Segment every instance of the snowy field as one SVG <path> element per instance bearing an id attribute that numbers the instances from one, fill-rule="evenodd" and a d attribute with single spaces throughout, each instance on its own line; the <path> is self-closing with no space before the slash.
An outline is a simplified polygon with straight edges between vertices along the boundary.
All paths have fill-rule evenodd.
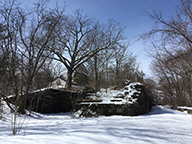
<path id="1" fill-rule="evenodd" d="M 87 144 L 152 144 L 191 144 L 192 140 L 192 115 L 168 109 L 159 106 L 157 107 L 153 107 L 152 111 L 147 115 L 138 116 L 134 117 L 122 116 L 116 116 L 92 118 L 71 118 L 69 114 L 58 114 L 46 115 L 38 114 L 34 117 L 26 117 L 24 126 L 22 130 L 19 135 L 12 136 L 11 129 L 11 122 L 10 118 L 2 120 L 0 120 L 0 144 Z"/>

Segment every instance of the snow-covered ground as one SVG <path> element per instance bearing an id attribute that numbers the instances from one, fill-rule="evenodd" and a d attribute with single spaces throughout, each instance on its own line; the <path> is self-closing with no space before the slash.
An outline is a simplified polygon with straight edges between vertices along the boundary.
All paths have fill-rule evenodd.
<path id="1" fill-rule="evenodd" d="M 12 137 L 11 128 L 11 121 L 9 115 L 7 119 L 0 120 L 0 144 L 66 144 L 108 144 L 106 143 L 113 144 L 173 144 L 190 144 L 192 141 L 192 115 L 168 109 L 161 106 L 153 107 L 152 111 L 147 115 L 138 116 L 134 117 L 122 116 L 115 116 L 91 118 L 71 118 L 70 114 L 63 113 L 59 114 L 53 114 L 49 115 L 37 114 L 33 117 L 26 117 L 24 126 L 20 134 Z"/>

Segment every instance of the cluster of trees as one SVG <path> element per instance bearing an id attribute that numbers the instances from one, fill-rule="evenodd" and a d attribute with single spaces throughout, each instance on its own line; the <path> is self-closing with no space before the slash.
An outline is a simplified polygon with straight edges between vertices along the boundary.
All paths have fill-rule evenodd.
<path id="1" fill-rule="evenodd" d="M 143 82 L 143 78 L 144 76 L 143 72 L 139 70 L 139 67 L 136 61 L 136 57 L 131 54 L 132 53 L 126 52 L 125 52 L 127 47 L 124 47 L 124 49 L 120 49 L 123 51 L 118 51 L 114 50 L 108 51 L 110 50 L 100 52 L 96 54 L 93 58 L 89 59 L 86 63 L 76 70 L 74 74 L 74 81 L 81 85 L 95 88 L 96 91 L 100 89 L 101 88 L 108 88 L 110 87 L 118 89 L 119 88 L 123 88 L 126 84 L 126 82 L 131 82 L 138 81 Z"/>
<path id="2" fill-rule="evenodd" d="M 73 15 L 67 15 L 64 13 L 64 9 L 61 9 L 57 6 L 51 9 L 46 7 L 47 5 L 46 1 L 37 2 L 30 8 L 23 8 L 19 2 L 20 1 L 12 0 L 0 2 L 0 96 L 6 100 L 7 95 L 13 94 L 18 98 L 20 94 L 27 94 L 36 89 L 48 86 L 49 82 L 53 81 L 54 75 L 54 61 L 60 62 L 67 70 L 67 87 L 70 91 L 73 78 L 80 84 L 86 86 L 92 86 L 97 90 L 102 87 L 115 86 L 120 86 L 127 79 L 132 81 L 142 79 L 143 77 L 143 73 L 139 71 L 136 59 L 133 55 L 127 52 L 128 44 L 126 39 L 123 34 L 125 27 L 119 23 L 111 19 L 106 24 L 102 24 L 94 19 L 83 14 L 81 10 L 76 10 Z M 26 100 L 22 101 L 17 101 L 20 106 L 17 111 L 24 112 L 23 104 L 24 106 Z"/>
<path id="3" fill-rule="evenodd" d="M 142 36 L 147 37 L 153 37 L 154 39 L 153 48 L 153 52 L 151 49 L 150 54 L 153 58 L 152 69 L 156 75 L 159 81 L 159 86 L 158 88 L 161 92 L 161 96 L 163 96 L 163 99 L 166 104 L 169 104 L 176 108 L 179 105 L 185 105 L 192 106 L 192 84 L 191 86 L 192 78 L 192 37 L 191 33 L 192 29 L 192 0 L 181 0 L 181 4 L 178 7 L 176 13 L 172 17 L 168 18 L 164 18 L 161 14 L 157 13 L 153 8 L 151 13 L 148 14 L 154 19 L 157 27 L 153 29 L 147 33 Z"/>

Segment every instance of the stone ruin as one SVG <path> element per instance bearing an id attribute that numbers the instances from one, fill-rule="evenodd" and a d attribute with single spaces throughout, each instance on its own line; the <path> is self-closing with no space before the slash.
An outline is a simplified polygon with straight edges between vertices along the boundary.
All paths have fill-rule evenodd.
<path id="1" fill-rule="evenodd" d="M 107 101 L 102 99 L 102 96 L 93 96 L 85 97 L 87 98 L 81 100 L 81 102 L 77 103 L 74 108 L 74 117 L 88 117 L 104 115 L 105 116 L 117 115 L 130 116 L 135 116 L 145 114 L 149 112 L 151 110 L 152 106 L 152 100 L 151 96 L 147 91 L 144 86 L 140 83 L 132 83 L 122 89 L 122 91 L 115 95 L 110 97 Z"/>

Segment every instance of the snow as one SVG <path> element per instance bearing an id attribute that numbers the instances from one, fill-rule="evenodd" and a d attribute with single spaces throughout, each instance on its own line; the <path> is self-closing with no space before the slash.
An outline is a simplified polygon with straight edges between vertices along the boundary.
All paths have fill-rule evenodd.
<path id="1" fill-rule="evenodd" d="M 178 106 L 178 108 L 186 110 L 192 110 L 192 107 L 180 106 Z"/>
<path id="2" fill-rule="evenodd" d="M 123 90 L 114 90 L 106 89 L 108 90 L 102 89 L 96 94 L 102 102 L 99 103 L 106 104 L 120 104 L 118 105 L 125 104 L 132 104 L 136 102 L 137 100 L 138 96 L 139 98 L 140 89 L 136 88 L 136 86 L 142 86 L 142 84 L 138 82 L 134 82 L 136 83 L 130 83 L 129 85 L 125 86 Z M 133 98 L 133 95 L 136 95 L 137 97 Z"/>
<path id="3" fill-rule="evenodd" d="M 190 144 L 192 140 L 192 115 L 169 109 L 165 108 L 161 106 L 155 106 L 149 114 L 134 117 L 124 116 L 111 116 L 107 117 L 105 116 L 94 118 L 71 118 L 70 113 L 50 114 L 49 115 L 34 113 L 33 117 L 25 116 L 25 122 L 23 128 L 19 134 L 15 136 L 12 136 L 11 127 L 11 117 L 9 113 L 5 119 L 0 120 L 0 144 L 39 144 L 61 144 L 65 143 L 70 144 L 84 144 L 88 143 L 93 144 L 104 144 L 102 143 L 111 144 L 121 144 L 125 143 L 136 144 Z"/>

